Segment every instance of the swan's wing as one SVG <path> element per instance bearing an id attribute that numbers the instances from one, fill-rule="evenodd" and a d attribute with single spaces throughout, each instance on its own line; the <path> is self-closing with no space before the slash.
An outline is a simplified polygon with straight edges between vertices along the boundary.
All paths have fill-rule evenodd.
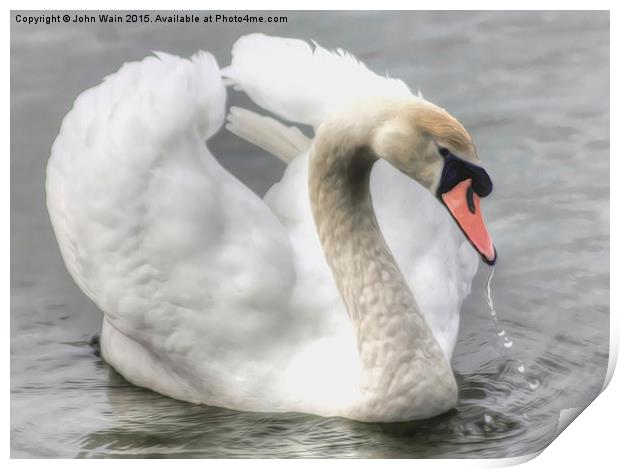
<path id="1" fill-rule="evenodd" d="M 296 126 L 286 126 L 278 120 L 238 107 L 231 107 L 228 115 L 226 129 L 243 139 L 261 148 L 287 164 L 311 147 L 312 140 L 307 137 Z"/>
<path id="2" fill-rule="evenodd" d="M 164 366 L 169 363 L 175 374 L 210 379 L 209 389 L 230 385 L 228 381 L 268 353 L 274 336 L 286 339 L 289 294 L 295 282 L 292 251 L 286 231 L 265 203 L 218 164 L 203 142 L 221 126 L 224 118 L 225 93 L 215 61 L 210 54 L 200 53 L 187 60 L 163 54 L 125 65 L 100 85 L 81 94 L 63 122 L 47 167 L 47 204 L 52 224 L 67 268 L 81 289 L 101 308 L 109 325 L 156 355 Z"/>
<path id="3" fill-rule="evenodd" d="M 403 81 L 380 76 L 369 70 L 364 64 L 342 49 L 332 52 L 317 45 L 313 48 L 307 42 L 296 39 L 269 36 L 259 33 L 244 36 L 237 40 L 232 49 L 232 63 L 222 70 L 222 75 L 228 77 L 258 105 L 290 121 L 316 126 L 321 122 L 330 111 L 351 101 L 376 96 L 400 98 L 411 97 L 412 93 Z"/>

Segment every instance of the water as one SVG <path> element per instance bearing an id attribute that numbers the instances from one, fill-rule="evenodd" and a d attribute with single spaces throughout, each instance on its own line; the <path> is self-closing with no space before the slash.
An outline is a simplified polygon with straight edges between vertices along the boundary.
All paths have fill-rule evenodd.
<path id="1" fill-rule="evenodd" d="M 13 457 L 145 457 L 501 457 L 527 454 L 543 448 L 554 438 L 560 410 L 587 405 L 599 392 L 606 372 L 609 337 L 609 14 L 605 12 L 506 12 L 312 13 L 296 12 L 285 25 L 91 25 L 11 26 L 11 444 Z M 471 132 L 496 188 L 491 198 L 484 201 L 485 216 L 500 255 L 492 283 L 493 301 L 487 307 L 485 285 L 490 272 L 482 265 L 462 311 L 459 339 L 452 362 L 461 392 L 457 409 L 428 421 L 397 424 L 369 424 L 297 414 L 254 414 L 187 404 L 129 385 L 97 356 L 88 342 L 100 329 L 101 314 L 74 285 L 63 267 L 44 207 L 44 167 L 60 122 L 79 92 L 94 85 L 129 59 L 139 59 L 155 49 L 187 56 L 200 47 L 213 51 L 223 65 L 228 63 L 230 46 L 240 34 L 258 30 L 281 35 L 313 38 L 326 47 L 346 47 L 374 69 L 401 78 L 458 117 Z M 260 194 L 282 174 L 282 164 L 222 131 L 210 146 L 223 163 Z M 248 105 L 246 100 L 235 94 L 232 104 Z"/>

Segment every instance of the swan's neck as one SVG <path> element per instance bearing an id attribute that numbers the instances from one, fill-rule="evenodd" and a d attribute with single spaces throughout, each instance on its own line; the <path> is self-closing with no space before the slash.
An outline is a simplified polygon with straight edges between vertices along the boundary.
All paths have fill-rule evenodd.
<path id="1" fill-rule="evenodd" d="M 365 414 L 371 409 L 403 419 L 422 417 L 425 411 L 437 411 L 437 406 L 450 408 L 456 400 L 456 389 L 452 371 L 423 316 L 382 235 L 373 209 L 369 186 L 371 168 L 377 159 L 367 146 L 352 148 L 324 143 L 316 139 L 310 161 L 309 189 L 314 218 L 327 261 L 348 311 L 355 331 L 362 368 L 361 383 Z"/>

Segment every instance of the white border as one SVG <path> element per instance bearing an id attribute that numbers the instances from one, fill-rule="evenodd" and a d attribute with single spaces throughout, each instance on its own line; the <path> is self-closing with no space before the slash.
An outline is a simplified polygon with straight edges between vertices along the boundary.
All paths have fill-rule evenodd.
<path id="1" fill-rule="evenodd" d="M 469 1 L 447 0 L 424 1 L 384 0 L 377 2 L 318 0 L 263 0 L 259 2 L 248 0 L 216 0 L 207 2 L 194 0 L 179 0 L 174 2 L 113 0 L 90 2 L 87 8 L 83 2 L 65 0 L 54 3 L 53 9 L 98 9 L 111 10 L 135 9 L 154 10 L 160 9 L 189 10 L 270 10 L 376 9 L 463 10 L 494 9 L 499 10 L 539 10 L 554 9 L 589 10 L 611 10 L 613 1 L 591 0 L 587 2 L 536 0 L 508 1 L 478 0 Z M 616 378 L 599 397 L 538 457 L 528 463 L 530 467 L 546 468 L 556 464 L 566 468 L 579 467 L 589 464 L 608 466 L 615 460 L 614 447 L 617 443 L 616 433 L 620 387 Z M 381 460 L 252 460 L 251 465 L 267 467 L 284 464 L 289 465 L 353 466 L 384 465 L 408 467 L 413 463 L 418 467 L 440 466 L 496 467 L 522 463 L 531 458 L 520 458 L 489 460 Z M 3 447 L 6 458 L 10 458 L 9 419 L 10 412 L 9 383 L 10 351 L 10 327 L 4 327 L 7 338 L 3 356 L 3 382 L 7 395 L 4 408 Z M 619 326 L 614 309 L 618 297 L 611 288 L 611 349 L 606 385 L 610 382 L 617 359 Z M 1 197 L 5 221 L 10 219 L 10 159 L 5 156 L 3 163 Z M 11 9 L 50 9 L 50 2 L 39 1 L 9 1 L 7 11 Z M 3 296 L 6 300 L 5 317 L 8 318 L 10 293 L 9 286 L 10 262 L 5 262 L 1 271 Z M 79 461 L 50 460 L 39 462 L 31 460 L 10 460 L 11 465 L 19 467 L 42 463 L 53 467 L 68 464 L 85 464 Z M 5 20 L 1 25 L 4 38 L 4 63 L 10 63 L 10 21 Z M 3 118 L 5 155 L 9 155 L 10 149 L 9 131 L 10 109 L 7 105 Z M 249 463 L 241 460 L 210 460 L 208 464 L 229 467 Z M 133 467 L 147 464 L 151 467 L 170 463 L 164 460 L 141 460 L 130 462 Z M 10 257 L 8 221 L 2 237 L 6 260 Z M 611 280 L 616 279 L 617 254 L 611 244 Z M 614 108 L 615 94 L 612 86 L 611 93 L 611 129 L 615 129 Z M 611 44 L 613 51 L 616 37 L 614 32 L 617 21 L 612 10 Z M 2 77 L 5 92 L 9 95 L 5 102 L 10 100 L 9 76 L 6 72 Z M 617 165 L 611 157 L 611 180 L 617 182 Z M 617 206 L 617 191 L 611 183 L 611 207 Z M 174 461 L 174 464 L 203 465 L 205 461 Z M 614 56 L 611 52 L 611 76 L 617 76 Z M 614 216 L 610 220 L 611 237 L 616 232 Z M 109 460 L 89 462 L 93 464 L 109 464 Z M 610 153 L 614 154 L 615 145 L 612 139 Z"/>

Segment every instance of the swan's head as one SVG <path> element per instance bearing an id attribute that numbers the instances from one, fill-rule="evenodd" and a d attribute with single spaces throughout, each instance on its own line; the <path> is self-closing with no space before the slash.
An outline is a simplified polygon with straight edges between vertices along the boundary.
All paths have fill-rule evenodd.
<path id="1" fill-rule="evenodd" d="M 487 264 L 493 265 L 496 260 L 496 252 L 484 222 L 480 206 L 480 198 L 485 197 L 492 191 L 492 183 L 490 177 L 481 165 L 472 138 L 466 130 L 457 120 L 444 110 L 422 99 L 416 99 L 406 102 L 386 102 L 372 134 L 370 145 L 377 156 L 384 159 L 431 191 L 448 210 L 465 235 Z"/>

